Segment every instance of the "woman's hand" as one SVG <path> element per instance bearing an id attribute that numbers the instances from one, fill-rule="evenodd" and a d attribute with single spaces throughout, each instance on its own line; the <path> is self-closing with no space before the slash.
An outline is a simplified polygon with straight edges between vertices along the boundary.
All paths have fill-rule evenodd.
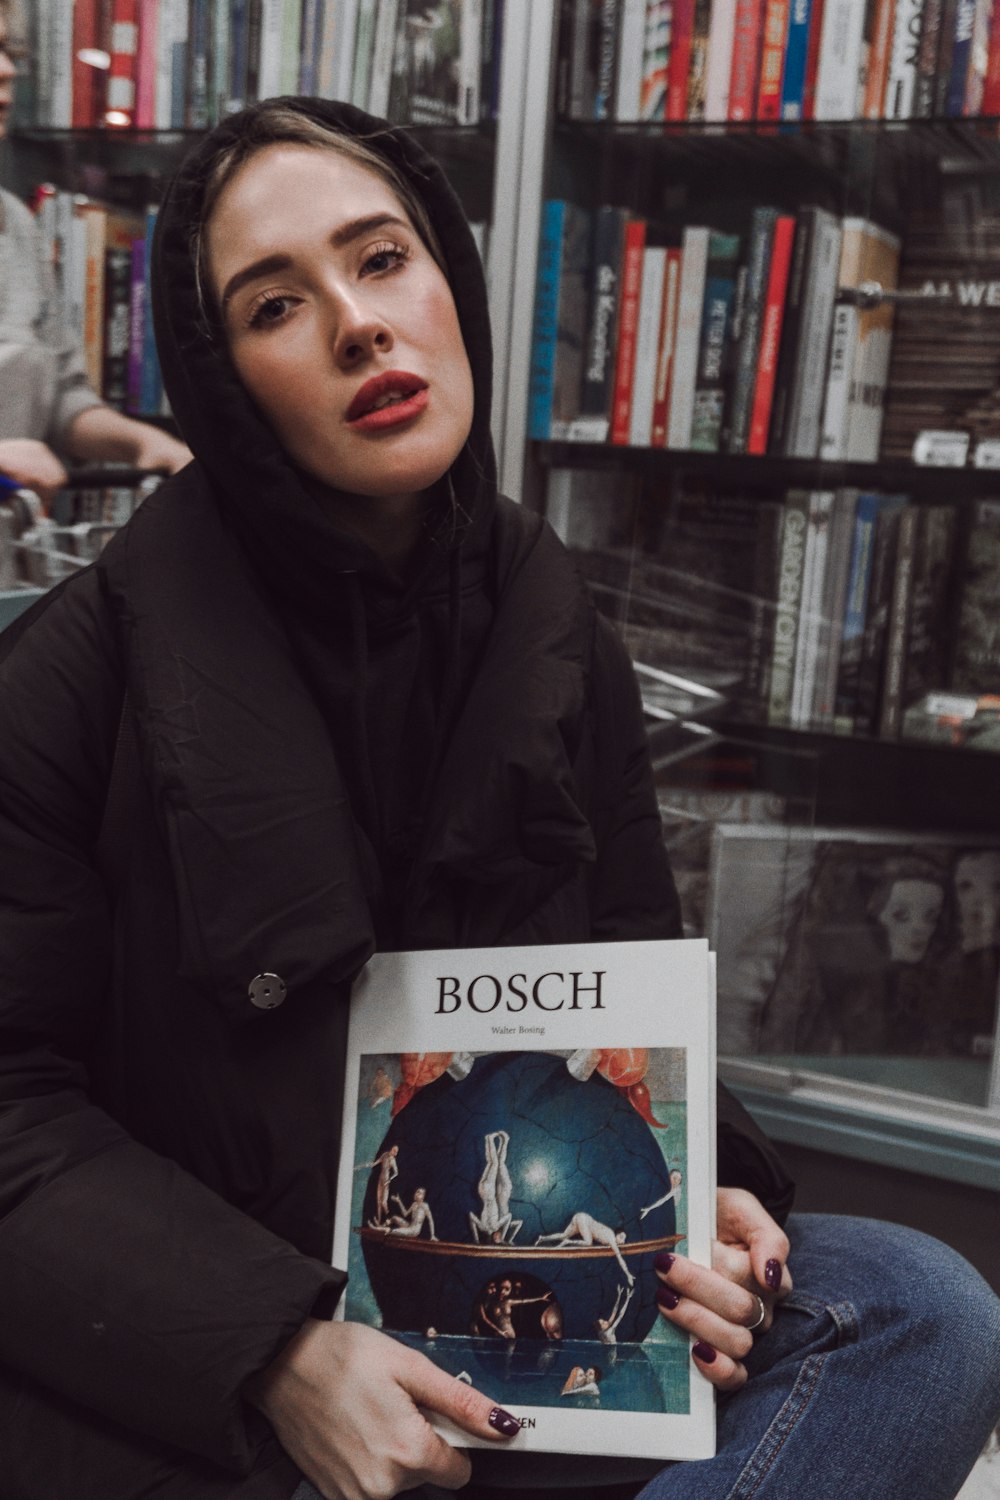
<path id="1" fill-rule="evenodd" d="M 719 1188 L 717 1195 L 718 1238 L 713 1242 L 712 1270 L 702 1267 L 681 1256 L 658 1255 L 655 1264 L 661 1284 L 656 1296 L 662 1315 L 697 1339 L 691 1352 L 698 1367 L 719 1390 L 732 1393 L 748 1379 L 743 1362 L 757 1337 L 772 1325 L 774 1305 L 790 1293 L 793 1283 L 786 1263 L 790 1245 L 783 1231 L 753 1195 L 741 1189 Z M 764 1310 L 763 1322 L 751 1332 L 761 1315 L 761 1304 Z"/>
<path id="2" fill-rule="evenodd" d="M 383 1500 L 426 1483 L 457 1490 L 468 1481 L 472 1469 L 467 1455 L 435 1434 L 420 1407 L 442 1415 L 459 1427 L 482 1438 L 501 1440 L 520 1431 L 516 1420 L 479 1391 L 439 1370 L 429 1359 L 376 1330 L 357 1323 L 309 1321 L 276 1360 L 244 1387 L 244 1396 L 267 1415 L 284 1450 L 328 1500 Z"/>
<path id="3" fill-rule="evenodd" d="M 57 493 L 68 480 L 66 470 L 56 454 L 43 442 L 32 439 L 0 439 L 0 471 L 22 488 L 36 492 L 47 510 Z"/>

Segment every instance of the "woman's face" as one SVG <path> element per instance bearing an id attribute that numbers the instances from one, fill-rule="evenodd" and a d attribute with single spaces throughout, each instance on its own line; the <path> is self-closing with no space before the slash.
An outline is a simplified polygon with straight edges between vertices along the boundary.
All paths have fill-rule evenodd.
<path id="1" fill-rule="evenodd" d="M 941 914 L 943 903 L 943 891 L 936 883 L 919 879 L 905 878 L 894 881 L 888 898 L 877 919 L 885 932 L 889 943 L 890 957 L 895 962 L 916 963 L 922 960 Z"/>
<path id="2" fill-rule="evenodd" d="M 964 953 L 996 945 L 1000 940 L 1000 852 L 985 851 L 981 853 L 967 854 L 958 860 L 954 870 L 953 881 L 958 913 L 961 946 Z"/>
<path id="3" fill-rule="evenodd" d="M 207 238 L 209 273 L 238 375 L 293 460 L 304 470 L 336 488 L 393 502 L 393 514 L 446 473 L 468 437 L 473 413 L 473 380 L 450 287 L 391 188 L 371 170 L 333 151 L 291 143 L 266 146 L 243 165 L 222 191 L 209 220 Z"/>

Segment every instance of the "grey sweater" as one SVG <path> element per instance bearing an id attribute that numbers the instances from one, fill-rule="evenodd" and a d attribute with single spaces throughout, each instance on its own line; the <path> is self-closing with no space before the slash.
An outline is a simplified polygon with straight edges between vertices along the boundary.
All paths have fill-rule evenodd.
<path id="1" fill-rule="evenodd" d="M 0 188 L 0 439 L 34 437 L 61 451 L 68 426 L 79 413 L 102 402 L 87 382 L 82 350 L 70 331 L 60 326 L 53 277 L 36 224 L 26 207 L 10 193 Z"/>

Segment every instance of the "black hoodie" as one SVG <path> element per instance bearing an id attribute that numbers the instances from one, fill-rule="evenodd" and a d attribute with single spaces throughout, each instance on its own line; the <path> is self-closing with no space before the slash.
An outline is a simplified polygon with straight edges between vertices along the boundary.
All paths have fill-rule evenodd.
<path id="1" fill-rule="evenodd" d="M 621 644 L 597 618 L 562 548 L 540 521 L 496 495 L 488 433 L 489 351 L 483 276 L 460 209 L 436 166 L 400 131 L 379 136 L 424 199 L 442 242 L 476 381 L 474 432 L 442 492 L 444 507 L 405 583 L 329 522 L 239 384 L 220 343 L 205 341 L 188 244 L 212 150 L 250 121 L 239 116 L 221 126 L 182 170 L 161 211 L 156 250 L 157 323 L 167 389 L 196 461 L 147 501 L 94 568 L 54 592 L 0 642 L 0 1197 L 0 1428 L 4 1500 L 46 1500 L 71 1493 L 111 1500 L 288 1499 L 295 1474 L 239 1392 L 311 1315 L 329 1315 L 344 1278 L 328 1264 L 340 1112 L 338 1095 L 349 983 L 379 940 L 430 947 L 675 936 L 678 903 L 663 849 L 635 682 Z M 785 1211 L 790 1187 L 761 1133 L 723 1092 L 719 1120 L 720 1176 Z M 137 748 L 114 761 L 114 804 L 126 810 L 99 874 L 95 857 L 125 690 Z M 303 100 L 293 107 L 364 132 L 385 128 L 338 104 Z M 254 977 L 280 974 L 287 996 L 276 1010 L 257 1007 Z M 420 736 L 417 774 L 396 789 L 409 734 Z"/>

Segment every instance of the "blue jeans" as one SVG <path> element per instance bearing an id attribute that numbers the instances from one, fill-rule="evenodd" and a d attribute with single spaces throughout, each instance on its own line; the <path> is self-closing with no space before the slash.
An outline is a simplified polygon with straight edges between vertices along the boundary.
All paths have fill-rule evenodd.
<path id="1" fill-rule="evenodd" d="M 773 1327 L 757 1342 L 747 1362 L 750 1378 L 741 1391 L 718 1401 L 718 1449 L 714 1459 L 666 1465 L 640 1489 L 640 1500 L 889 1500 L 953 1500 L 1000 1416 L 1000 1302 L 979 1275 L 949 1247 L 902 1226 L 848 1217 L 793 1215 L 788 1225 L 795 1290 L 778 1308 Z M 532 1489 L 572 1487 L 576 1498 L 596 1484 L 635 1479 L 634 1470 L 590 1458 L 497 1454 L 491 1449 L 477 1465 L 473 1486 L 464 1493 L 472 1500 L 478 1485 Z M 320 1500 L 315 1490 L 303 1482 L 293 1500 Z"/>

